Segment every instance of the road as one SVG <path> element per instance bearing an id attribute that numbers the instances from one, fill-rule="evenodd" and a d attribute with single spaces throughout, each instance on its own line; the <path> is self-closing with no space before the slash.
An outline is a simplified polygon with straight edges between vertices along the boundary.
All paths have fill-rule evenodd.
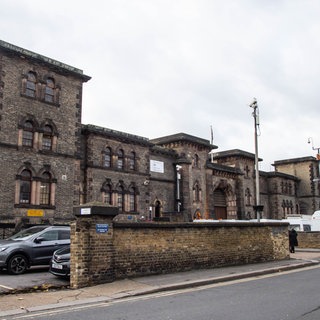
<path id="1" fill-rule="evenodd" d="M 0 270 L 0 294 L 6 292 L 17 289 L 23 290 L 27 288 L 31 288 L 44 286 L 55 286 L 59 287 L 64 286 L 69 286 L 69 280 L 63 278 L 57 277 L 48 272 L 49 268 L 48 266 L 38 266 L 30 268 L 25 274 L 19 275 L 8 275 L 6 270 Z"/>
<path id="2" fill-rule="evenodd" d="M 320 305 L 319 290 L 320 266 L 253 278 L 239 280 L 227 283 L 223 283 L 202 287 L 130 298 L 107 303 L 100 303 L 44 312 L 38 314 L 34 313 L 21 316 L 15 316 L 14 319 L 28 319 L 65 320 L 93 319 L 98 320 L 102 319 L 115 320 L 191 320 L 227 320 L 231 319 L 244 320 L 320 320 Z"/>

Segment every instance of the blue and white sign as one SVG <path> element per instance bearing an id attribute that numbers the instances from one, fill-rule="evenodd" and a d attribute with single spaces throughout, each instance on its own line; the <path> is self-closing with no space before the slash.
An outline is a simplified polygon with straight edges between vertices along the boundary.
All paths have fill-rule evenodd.
<path id="1" fill-rule="evenodd" d="M 109 225 L 107 224 L 96 224 L 96 232 L 99 233 L 107 233 L 109 228 Z"/>

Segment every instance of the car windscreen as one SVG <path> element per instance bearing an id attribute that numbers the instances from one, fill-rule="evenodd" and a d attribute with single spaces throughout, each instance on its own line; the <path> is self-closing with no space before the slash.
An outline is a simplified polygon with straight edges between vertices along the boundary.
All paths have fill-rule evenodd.
<path id="1" fill-rule="evenodd" d="M 22 230 L 16 234 L 15 234 L 7 239 L 14 240 L 25 240 L 29 237 L 39 232 L 40 232 L 46 228 L 48 226 L 36 226 L 38 227 L 33 227 L 23 230 Z"/>

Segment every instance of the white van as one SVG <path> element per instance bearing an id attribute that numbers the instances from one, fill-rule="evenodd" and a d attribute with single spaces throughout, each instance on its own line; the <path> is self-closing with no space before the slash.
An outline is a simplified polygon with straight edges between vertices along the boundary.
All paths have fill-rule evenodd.
<path id="1" fill-rule="evenodd" d="M 289 227 L 290 229 L 294 229 L 297 231 L 315 231 L 317 230 L 312 230 L 313 228 L 312 229 L 313 222 L 312 224 L 312 219 L 308 219 L 299 217 L 291 216 L 292 217 L 287 217 L 287 219 L 282 219 L 281 221 L 287 222 L 289 223 Z M 320 223 L 320 220 L 319 221 Z"/>

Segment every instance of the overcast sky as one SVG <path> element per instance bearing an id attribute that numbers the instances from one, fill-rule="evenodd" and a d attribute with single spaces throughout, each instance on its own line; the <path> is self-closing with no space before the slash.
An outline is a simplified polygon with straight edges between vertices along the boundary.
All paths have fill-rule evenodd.
<path id="1" fill-rule="evenodd" d="M 259 169 L 273 172 L 273 161 L 306 156 L 315 156 L 317 152 L 307 142 L 309 137 L 313 138 L 315 148 L 320 147 L 319 123 L 320 83 L 320 0 L 103 0 L 56 0 L 52 2 L 40 0 L 1 0 L 0 17 L 0 39 L 79 68 L 92 78 L 84 87 L 82 123 L 105 127 L 149 138 L 155 138 L 182 132 L 210 140 L 210 126 L 214 127 L 214 143 L 220 151 L 239 149 L 254 153 L 254 120 L 249 105 L 255 96 L 258 102 L 260 117 L 259 155 L 263 160 Z"/>

